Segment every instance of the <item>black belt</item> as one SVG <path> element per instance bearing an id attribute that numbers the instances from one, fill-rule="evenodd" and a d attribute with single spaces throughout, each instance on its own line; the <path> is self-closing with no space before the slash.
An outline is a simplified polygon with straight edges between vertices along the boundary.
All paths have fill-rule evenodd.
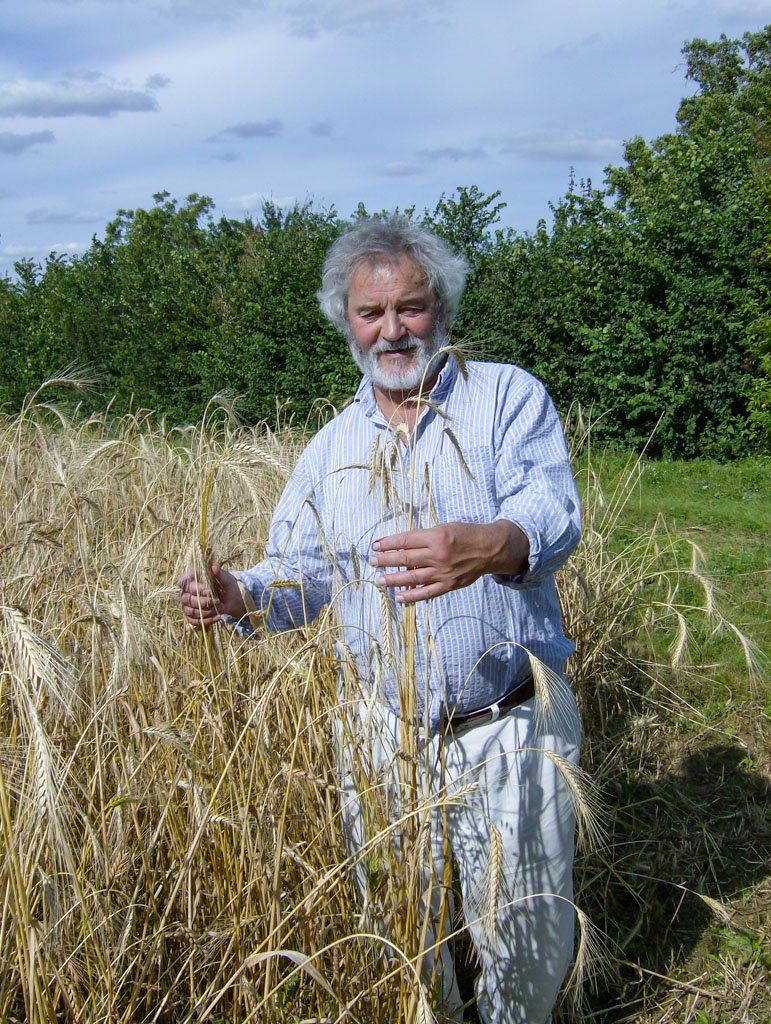
<path id="1" fill-rule="evenodd" d="M 503 696 L 500 700 L 489 706 L 464 714 L 457 714 L 454 710 L 443 708 L 440 724 L 440 728 L 456 730 L 471 724 L 494 720 L 502 713 L 519 705 L 535 696 L 535 687 L 533 677 L 529 677 Z"/>

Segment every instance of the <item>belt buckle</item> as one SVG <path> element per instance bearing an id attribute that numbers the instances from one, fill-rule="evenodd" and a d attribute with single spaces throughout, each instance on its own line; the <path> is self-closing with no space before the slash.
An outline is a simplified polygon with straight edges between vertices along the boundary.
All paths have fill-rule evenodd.
<path id="1" fill-rule="evenodd" d="M 448 728 L 459 729 L 471 724 L 476 721 L 489 721 L 494 722 L 499 719 L 503 710 L 507 710 L 524 702 L 528 698 L 523 696 L 521 700 L 513 699 L 532 683 L 532 677 L 523 680 L 496 702 L 484 708 L 478 709 L 467 714 L 455 717 L 454 711 L 448 711 L 447 706 L 443 706 L 440 720 L 440 724 L 446 733 Z"/>
<path id="2" fill-rule="evenodd" d="M 460 730 L 476 722 L 497 720 L 500 716 L 500 708 L 498 702 L 457 717 L 454 712 L 449 712 L 445 705 L 440 720 L 444 732 Z"/>

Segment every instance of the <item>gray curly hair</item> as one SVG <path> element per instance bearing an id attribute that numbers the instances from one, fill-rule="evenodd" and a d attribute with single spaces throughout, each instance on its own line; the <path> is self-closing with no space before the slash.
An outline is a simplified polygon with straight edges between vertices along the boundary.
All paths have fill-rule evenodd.
<path id="1" fill-rule="evenodd" d="M 322 312 L 332 324 L 345 334 L 349 334 L 347 314 L 348 285 L 351 274 L 360 264 L 386 262 L 400 255 L 410 256 L 424 270 L 428 286 L 436 297 L 438 317 L 448 328 L 454 319 L 464 290 L 468 269 L 466 261 L 452 251 L 445 241 L 428 229 L 414 224 L 405 216 L 396 214 L 386 218 L 364 218 L 339 236 L 329 249 L 323 266 L 321 287 L 317 296 Z"/>

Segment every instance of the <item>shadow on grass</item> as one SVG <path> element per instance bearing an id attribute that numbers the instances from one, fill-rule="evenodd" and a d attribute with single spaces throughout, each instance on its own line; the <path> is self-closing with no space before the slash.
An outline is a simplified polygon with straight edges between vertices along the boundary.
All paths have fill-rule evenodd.
<path id="1" fill-rule="evenodd" d="M 650 737 L 647 747 L 638 743 L 639 770 L 606 775 L 605 796 L 613 810 L 609 822 L 610 844 L 604 855 L 591 854 L 579 864 L 579 901 L 612 940 L 618 959 L 615 977 L 606 981 L 600 994 L 587 996 L 587 1012 L 579 1016 L 563 1010 L 560 1022 L 587 1020 L 605 1022 L 666 1019 L 656 1008 L 676 990 L 685 995 L 701 995 L 703 1003 L 730 999 L 715 960 L 710 962 L 711 941 L 721 932 L 749 936 L 748 951 L 753 949 L 752 935 L 761 943 L 769 909 L 748 892 L 771 873 L 771 782 L 754 766 L 749 751 L 737 741 L 714 742 L 714 733 L 682 739 L 679 753 L 673 758 L 671 734 L 668 749 L 662 749 L 662 735 Z M 746 892 L 747 906 L 730 921 L 722 921 L 709 901 L 735 900 Z"/>

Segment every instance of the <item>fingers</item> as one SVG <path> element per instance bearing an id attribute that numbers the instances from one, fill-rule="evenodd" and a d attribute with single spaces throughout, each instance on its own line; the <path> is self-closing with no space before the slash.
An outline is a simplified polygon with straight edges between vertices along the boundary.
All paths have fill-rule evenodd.
<path id="1" fill-rule="evenodd" d="M 420 568 L 435 564 L 435 560 L 430 549 L 424 548 L 408 549 L 404 547 L 383 552 L 372 556 L 369 561 L 370 565 L 375 568 L 407 567 L 411 568 Z"/>
<path id="2" fill-rule="evenodd" d="M 375 540 L 372 545 L 373 554 L 370 558 L 370 565 L 376 568 L 403 567 L 417 568 L 435 564 L 436 560 L 435 548 L 437 539 L 437 528 L 408 531 Z"/>
<path id="3" fill-rule="evenodd" d="M 207 629 L 214 625 L 220 621 L 220 616 L 210 609 L 200 611 L 192 608 L 190 609 L 183 609 L 185 614 L 185 619 L 188 625 L 197 629 Z"/>
<path id="4" fill-rule="evenodd" d="M 445 592 L 448 588 L 437 581 L 433 572 L 430 568 L 416 569 L 412 568 L 403 571 L 383 573 L 375 577 L 374 583 L 381 588 L 399 588 L 394 598 L 399 604 L 412 603 L 430 598 Z"/>
<path id="5" fill-rule="evenodd" d="M 220 616 L 218 604 L 210 597 L 200 594 L 187 593 L 181 595 L 181 603 L 183 612 L 188 623 L 196 627 L 207 627 L 219 621 Z"/>
<path id="6" fill-rule="evenodd" d="M 211 591 L 208 585 L 205 581 L 198 580 L 193 574 L 189 574 L 187 579 L 180 578 L 178 584 L 180 591 L 180 599 L 183 606 L 189 604 L 192 599 L 208 599 L 212 596 Z"/>
<path id="7" fill-rule="evenodd" d="M 176 581 L 180 592 L 180 603 L 187 623 L 196 628 L 207 628 L 219 621 L 220 613 L 218 601 L 206 581 L 200 580 L 192 570 L 185 570 Z M 219 571 L 219 566 L 212 566 L 212 574 L 217 578 Z M 213 572 L 216 567 L 217 573 Z"/>
<path id="8" fill-rule="evenodd" d="M 426 542 L 434 532 L 434 528 L 428 529 L 418 529 L 407 531 L 377 539 L 373 543 L 372 547 L 375 552 L 386 552 L 398 550 L 410 550 L 426 547 Z"/>
<path id="9" fill-rule="evenodd" d="M 381 573 L 375 576 L 374 582 L 379 586 L 386 587 L 409 587 L 424 586 L 432 582 L 436 575 L 430 566 L 421 568 L 413 566 L 400 571 Z"/>
<path id="10" fill-rule="evenodd" d="M 437 581 L 436 557 L 431 545 L 435 539 L 435 529 L 417 529 L 381 538 L 373 542 L 373 553 L 369 561 L 371 566 L 377 569 L 396 569 L 401 571 L 382 572 L 375 576 L 375 582 L 379 587 L 399 588 L 394 600 L 401 604 L 415 603 L 445 592 L 448 588 Z"/>
<path id="11" fill-rule="evenodd" d="M 180 602 L 184 610 L 190 608 L 194 609 L 198 612 L 214 608 L 217 604 L 216 600 L 211 594 L 207 588 L 199 588 L 198 591 L 191 591 L 183 592 L 180 596 Z"/>
<path id="12" fill-rule="evenodd" d="M 409 604 L 435 597 L 470 585 L 486 571 L 487 548 L 480 540 L 480 531 L 487 529 L 478 525 L 452 522 L 387 536 L 373 542 L 369 564 L 377 570 L 383 570 L 375 576 L 375 583 L 382 587 L 399 588 L 394 600 L 404 604 Z"/>
<path id="13" fill-rule="evenodd" d="M 441 595 L 447 593 L 450 588 L 440 583 L 433 583 L 429 585 L 423 585 L 404 590 L 400 590 L 395 596 L 395 601 L 401 605 L 406 605 L 415 604 Z"/>
<path id="14" fill-rule="evenodd" d="M 395 598 L 399 603 L 412 603 L 417 600 L 424 600 L 435 594 L 422 591 L 433 582 L 434 573 L 431 568 L 433 562 L 430 549 L 423 546 L 422 529 L 384 538 L 373 543 L 373 554 L 369 561 L 371 566 L 377 569 L 402 569 L 395 572 L 382 572 L 375 576 L 375 582 L 378 586 L 392 588 L 419 588 L 419 597 L 417 591 L 411 591 L 412 597 L 407 601 L 405 592 L 400 591 Z"/>
<path id="15" fill-rule="evenodd" d="M 190 580 L 195 580 L 195 575 L 192 570 L 187 569 L 176 579 L 176 585 L 182 593 L 184 592 Z"/>

